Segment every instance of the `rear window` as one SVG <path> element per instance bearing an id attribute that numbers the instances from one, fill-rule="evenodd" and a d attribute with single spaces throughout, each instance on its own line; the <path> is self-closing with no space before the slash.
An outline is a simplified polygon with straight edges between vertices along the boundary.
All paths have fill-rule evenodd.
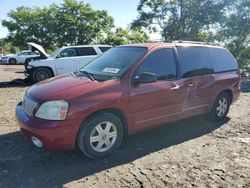
<path id="1" fill-rule="evenodd" d="M 211 55 L 210 56 L 209 48 L 205 47 L 178 47 L 178 50 L 180 58 L 180 66 L 182 77 L 190 77 L 197 76 L 206 75 L 214 73 Z"/>
<path id="2" fill-rule="evenodd" d="M 99 48 L 101 51 L 103 53 L 113 47 L 99 47 Z"/>
<path id="3" fill-rule="evenodd" d="M 212 55 L 214 70 L 216 73 L 221 72 L 236 70 L 238 69 L 238 67 L 237 63 L 233 57 L 228 51 L 224 49 L 214 48 L 210 48 L 211 55 Z"/>
<path id="4" fill-rule="evenodd" d="M 82 47 L 78 48 L 79 52 L 79 56 L 86 56 L 93 55 L 97 55 L 96 51 L 92 48 L 94 47 Z"/>

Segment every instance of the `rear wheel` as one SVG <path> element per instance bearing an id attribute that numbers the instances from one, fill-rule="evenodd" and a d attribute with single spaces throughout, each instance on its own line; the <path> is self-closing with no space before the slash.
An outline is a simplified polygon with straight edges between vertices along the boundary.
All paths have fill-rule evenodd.
<path id="1" fill-rule="evenodd" d="M 101 158 L 106 156 L 112 152 L 119 147 L 123 139 L 123 126 L 121 121 L 118 117 L 111 113 L 106 112 L 106 113 L 99 114 L 95 115 L 84 123 L 82 125 L 79 130 L 77 138 L 77 144 L 80 150 L 86 155 L 91 158 Z"/>
<path id="2" fill-rule="evenodd" d="M 221 93 L 216 99 L 211 112 L 210 113 L 211 118 L 215 121 L 220 121 L 224 120 L 228 113 L 230 106 L 230 98 L 228 94 L 226 93 Z"/>
<path id="3" fill-rule="evenodd" d="M 49 78 L 53 76 L 50 70 L 46 68 L 39 68 L 35 69 L 32 73 L 32 82 L 35 83 Z"/>
<path id="4" fill-rule="evenodd" d="M 16 64 L 17 63 L 16 59 L 12 58 L 10 59 L 9 60 L 9 64 Z"/>

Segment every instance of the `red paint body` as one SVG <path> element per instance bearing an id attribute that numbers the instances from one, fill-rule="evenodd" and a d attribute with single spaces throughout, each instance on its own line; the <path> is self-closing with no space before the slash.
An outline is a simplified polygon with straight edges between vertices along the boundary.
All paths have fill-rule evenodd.
<path id="1" fill-rule="evenodd" d="M 93 82 L 86 78 L 79 78 L 69 75 L 64 75 L 47 80 L 34 85 L 27 91 L 27 95 L 40 104 L 45 101 L 62 99 L 69 101 L 69 107 L 66 119 L 62 121 L 43 120 L 26 114 L 23 109 L 20 102 L 16 108 L 16 116 L 20 123 L 21 130 L 29 137 L 35 136 L 42 140 L 45 149 L 74 149 L 78 130 L 80 126 L 89 116 L 98 111 L 102 110 L 113 109 L 117 110 L 123 114 L 126 124 L 128 134 L 130 134 L 154 127 L 158 125 L 209 112 L 216 97 L 223 91 L 227 90 L 232 93 L 232 102 L 238 99 L 240 93 L 239 86 L 240 78 L 239 71 L 235 71 L 188 78 L 181 78 L 171 81 L 161 81 L 133 86 L 131 81 L 133 73 L 142 61 L 153 51 L 162 47 L 173 48 L 172 44 L 151 44 L 145 45 L 149 51 L 125 74 L 118 80 L 111 80 L 103 82 Z M 171 90 L 171 84 L 176 83 L 181 87 L 177 90 Z M 189 87 L 190 83 L 194 84 L 193 87 Z"/>

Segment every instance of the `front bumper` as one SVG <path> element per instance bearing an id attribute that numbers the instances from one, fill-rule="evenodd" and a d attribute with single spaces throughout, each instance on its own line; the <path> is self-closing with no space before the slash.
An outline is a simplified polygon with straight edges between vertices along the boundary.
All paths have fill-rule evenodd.
<path id="1" fill-rule="evenodd" d="M 22 132 L 27 136 L 30 141 L 32 137 L 35 137 L 42 141 L 43 145 L 43 148 L 47 150 L 63 150 L 74 149 L 78 128 L 80 126 L 78 120 L 72 120 L 56 121 L 44 120 L 27 115 L 25 111 L 24 111 L 21 103 L 19 103 L 16 107 L 16 117 L 19 122 L 19 125 Z"/>

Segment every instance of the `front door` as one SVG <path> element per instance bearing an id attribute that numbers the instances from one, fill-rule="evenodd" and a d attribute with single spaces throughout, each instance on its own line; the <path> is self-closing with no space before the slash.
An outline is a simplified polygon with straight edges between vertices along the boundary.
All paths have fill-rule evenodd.
<path id="1" fill-rule="evenodd" d="M 55 63 L 58 75 L 66 73 L 68 73 L 76 71 L 79 67 L 79 56 L 77 56 L 77 52 L 76 48 L 67 48 L 60 52 L 59 59 L 58 57 L 55 61 Z"/>
<path id="2" fill-rule="evenodd" d="M 157 81 L 152 83 L 147 83 L 136 85 L 132 85 L 130 88 L 130 95 L 131 109 L 134 122 L 135 129 L 139 129 L 152 126 L 158 124 L 166 122 L 174 121 L 179 118 L 179 114 L 181 113 L 183 103 L 183 99 L 185 94 L 185 89 L 181 80 L 177 80 L 176 75 L 176 63 L 174 53 L 171 48 L 163 48 L 165 49 L 160 49 L 153 52 L 144 60 L 135 72 L 132 79 L 137 76 L 140 76 L 141 73 L 146 72 L 154 73 L 157 77 Z"/>

